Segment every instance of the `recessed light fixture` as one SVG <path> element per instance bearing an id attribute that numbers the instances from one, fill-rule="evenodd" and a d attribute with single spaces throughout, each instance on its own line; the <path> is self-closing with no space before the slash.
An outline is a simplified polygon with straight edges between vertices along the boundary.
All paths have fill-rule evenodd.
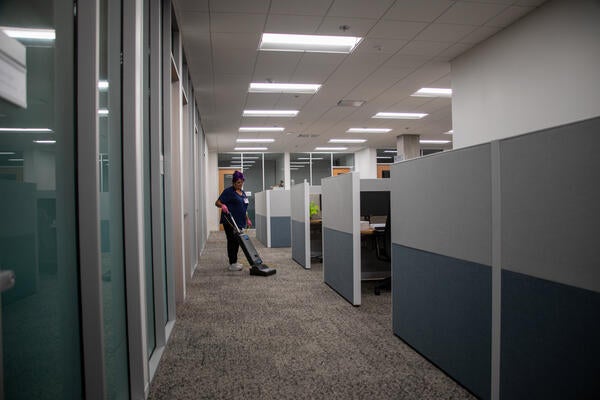
<path id="1" fill-rule="evenodd" d="M 391 159 L 394 157 L 390 156 L 376 156 L 377 159 Z"/>
<path id="2" fill-rule="evenodd" d="M 293 164 L 297 166 L 303 165 L 307 165 L 310 164 L 310 161 L 290 161 L 290 164 Z"/>
<path id="3" fill-rule="evenodd" d="M 15 152 L 6 152 L 0 151 L 0 155 L 14 155 L 17 153 Z"/>
<path id="4" fill-rule="evenodd" d="M 311 157 L 300 157 L 296 159 L 299 160 L 323 160 L 323 158 L 315 157 L 309 158 Z"/>
<path id="5" fill-rule="evenodd" d="M 265 147 L 235 147 L 234 150 L 237 151 L 265 151 L 269 148 Z"/>
<path id="6" fill-rule="evenodd" d="M 449 131 L 443 133 L 451 135 L 453 134 L 453 130 L 449 130 Z"/>
<path id="7" fill-rule="evenodd" d="M 380 112 L 371 117 L 373 118 L 392 119 L 420 119 L 428 115 L 429 114 L 423 113 L 404 113 L 384 112 Z"/>
<path id="8" fill-rule="evenodd" d="M 343 99 L 338 101 L 337 105 L 341 107 L 360 107 L 367 101 L 363 100 L 357 100 Z"/>
<path id="9" fill-rule="evenodd" d="M 349 148 L 345 147 L 316 147 L 315 150 L 318 151 L 341 151 L 346 150 Z"/>
<path id="10" fill-rule="evenodd" d="M 54 140 L 35 140 L 32 142 L 40 144 L 53 144 L 57 142 Z"/>
<path id="11" fill-rule="evenodd" d="M 243 117 L 294 117 L 298 114 L 299 110 L 243 110 Z"/>
<path id="12" fill-rule="evenodd" d="M 247 139 L 237 139 L 236 142 L 241 143 L 271 143 L 275 141 L 275 139 L 269 138 L 251 138 Z"/>
<path id="13" fill-rule="evenodd" d="M 320 89 L 321 85 L 319 84 L 308 84 L 286 83 L 250 83 L 249 89 L 248 91 L 252 93 L 285 93 L 308 94 L 314 94 Z"/>
<path id="14" fill-rule="evenodd" d="M 18 39 L 41 40 L 55 40 L 55 30 L 51 29 L 33 29 L 29 28 L 7 27 L 0 27 L 0 31 L 1 30 L 8 36 L 12 38 Z"/>
<path id="15" fill-rule="evenodd" d="M 51 129 L 47 128 L 0 128 L 0 132 L 22 132 L 43 133 L 50 133 L 54 132 Z"/>
<path id="16" fill-rule="evenodd" d="M 452 89 L 446 88 L 422 88 L 417 91 L 410 96 L 421 97 L 451 97 L 452 95 Z"/>
<path id="17" fill-rule="evenodd" d="M 423 144 L 446 144 L 452 142 L 448 140 L 420 140 L 420 143 Z"/>
<path id="18" fill-rule="evenodd" d="M 256 160 L 260 158 L 259 156 L 252 156 L 244 155 L 243 158 L 245 160 L 243 161 L 250 160 Z M 242 157 L 242 156 L 233 156 L 232 159 L 241 159 Z"/>
<path id="19" fill-rule="evenodd" d="M 104 91 L 108 90 L 109 86 L 109 82 L 106 80 L 100 80 L 98 83 L 98 88 L 100 91 Z"/>
<path id="20" fill-rule="evenodd" d="M 352 133 L 387 133 L 391 131 L 392 131 L 392 129 L 384 128 L 350 128 L 345 132 Z"/>
<path id="21" fill-rule="evenodd" d="M 361 37 L 341 36 L 309 35 L 263 33 L 259 47 L 260 50 L 273 51 L 317 52 L 334 53 L 349 53 L 359 44 L 362 39 Z"/>
<path id="22" fill-rule="evenodd" d="M 109 110 L 105 108 L 102 108 L 98 110 L 98 114 L 101 116 L 108 116 L 109 114 Z"/>
<path id="23" fill-rule="evenodd" d="M 382 152 L 387 153 L 393 153 L 393 154 L 397 153 L 397 150 L 385 150 Z"/>
<path id="24" fill-rule="evenodd" d="M 366 139 L 331 139 L 330 138 L 329 143 L 343 143 L 350 144 L 359 143 L 363 143 L 367 141 Z"/>
<path id="25" fill-rule="evenodd" d="M 11 162 L 22 162 L 25 160 L 22 158 L 9 158 L 8 161 Z"/>
<path id="26" fill-rule="evenodd" d="M 285 128 L 283 127 L 240 127 L 238 132 L 281 132 L 285 130 Z"/>

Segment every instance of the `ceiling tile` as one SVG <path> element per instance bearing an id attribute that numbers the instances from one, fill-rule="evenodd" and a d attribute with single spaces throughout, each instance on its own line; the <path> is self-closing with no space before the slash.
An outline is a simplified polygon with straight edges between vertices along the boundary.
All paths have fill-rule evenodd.
<path id="1" fill-rule="evenodd" d="M 516 0 L 513 5 L 530 6 L 538 6 L 546 2 L 546 0 Z"/>
<path id="2" fill-rule="evenodd" d="M 316 33 L 327 35 L 355 36 L 360 37 L 364 37 L 375 24 L 378 20 L 374 19 L 348 18 L 344 17 L 326 17 L 318 28 Z M 347 26 L 348 30 L 341 30 L 340 26 Z"/>
<path id="3" fill-rule="evenodd" d="M 214 70 L 224 74 L 232 74 L 236 75 L 243 74 L 249 74 L 252 72 L 256 55 L 257 54 L 256 50 L 238 50 L 234 52 L 226 49 L 215 48 L 213 49 L 214 59 Z"/>
<path id="4" fill-rule="evenodd" d="M 259 52 L 259 53 L 254 71 L 253 82 L 267 82 L 270 80 L 276 83 L 289 83 L 293 73 L 302 56 L 302 53 L 284 52 Z"/>
<path id="5" fill-rule="evenodd" d="M 429 24 L 421 22 L 381 20 L 369 31 L 368 36 L 370 38 L 379 38 L 400 39 L 409 40 L 413 38 Z"/>
<path id="6" fill-rule="evenodd" d="M 448 48 L 441 53 L 436 56 L 435 60 L 445 61 L 449 61 L 453 59 L 466 51 L 472 47 L 473 47 L 473 44 L 469 44 L 457 43 Z"/>
<path id="7" fill-rule="evenodd" d="M 499 14 L 507 8 L 507 5 L 497 4 L 478 3 L 466 2 L 457 2 L 442 15 L 438 19 L 436 22 L 443 23 L 457 24 L 474 25 L 482 25 L 489 20 Z"/>
<path id="8" fill-rule="evenodd" d="M 456 42 L 477 28 L 477 26 L 469 25 L 447 24 L 437 23 L 433 23 L 419 33 L 415 40 L 435 41 L 442 42 Z"/>
<path id="9" fill-rule="evenodd" d="M 271 109 L 275 107 L 280 96 L 280 94 L 270 93 L 259 93 L 261 94 L 253 93 L 248 93 L 246 99 L 245 107 L 251 109 Z"/>
<path id="10" fill-rule="evenodd" d="M 290 15 L 270 14 L 267 19 L 267 22 L 265 28 L 265 32 L 274 33 L 305 34 L 314 34 L 317 30 L 322 21 L 322 17 L 304 16 Z"/>
<path id="11" fill-rule="evenodd" d="M 450 46 L 451 44 L 444 42 L 420 41 L 414 40 L 410 42 L 399 51 L 398 54 L 414 55 L 421 56 L 428 56 L 432 57 L 437 55 Z"/>
<path id="12" fill-rule="evenodd" d="M 511 6 L 495 17 L 490 20 L 485 24 L 486 26 L 501 27 L 505 27 L 516 21 L 527 14 L 535 8 L 533 7 L 515 6 Z"/>
<path id="13" fill-rule="evenodd" d="M 219 13 L 223 12 L 228 13 L 260 13 L 267 14 L 269 7 L 270 0 L 254 0 L 250 1 L 246 0 L 210 0 L 210 7 L 211 13 Z"/>
<path id="14" fill-rule="evenodd" d="M 454 1 L 448 0 L 421 0 L 417 1 L 411 0 L 398 0 L 390 10 L 384 15 L 383 19 L 409 21 L 432 22 L 451 6 L 454 4 Z"/>
<path id="15" fill-rule="evenodd" d="M 394 54 L 409 41 L 405 40 L 386 39 L 380 38 L 365 38 L 354 51 L 353 54 L 368 54 L 375 53 Z"/>
<path id="16" fill-rule="evenodd" d="M 460 43 L 472 44 L 476 44 L 487 39 L 501 30 L 503 28 L 497 27 L 482 26 L 476 29 L 472 32 L 459 40 Z"/>
<path id="17" fill-rule="evenodd" d="M 367 1 L 361 0 L 335 0 L 327 15 L 330 16 L 341 17 L 372 18 L 379 19 L 385 12 L 393 2 L 393 0 L 371 0 Z"/>
<path id="18" fill-rule="evenodd" d="M 301 16 L 311 15 L 316 16 L 321 16 L 325 14 L 334 0 L 304 0 L 300 1 L 296 0 L 272 0 L 271 3 L 270 13 L 275 14 L 289 14 Z"/>
<path id="19" fill-rule="evenodd" d="M 211 13 L 211 28 L 212 32 L 241 32 L 262 33 L 266 18 L 266 14 L 245 14 L 223 13 Z"/>
<path id="20" fill-rule="evenodd" d="M 253 49 L 251 48 L 257 49 L 260 42 L 260 34 L 242 33 L 213 33 L 212 38 L 212 46 L 216 49 Z"/>
<path id="21" fill-rule="evenodd" d="M 189 34 L 197 36 L 198 35 L 203 35 L 208 36 L 210 27 L 209 17 L 209 13 L 193 12 L 184 12 L 179 20 L 179 27 L 181 31 L 185 33 L 185 37 L 187 38 Z"/>
<path id="22" fill-rule="evenodd" d="M 183 12 L 179 14 L 183 16 L 186 12 L 209 12 L 208 4 L 208 0 L 175 0 L 175 8 Z"/>

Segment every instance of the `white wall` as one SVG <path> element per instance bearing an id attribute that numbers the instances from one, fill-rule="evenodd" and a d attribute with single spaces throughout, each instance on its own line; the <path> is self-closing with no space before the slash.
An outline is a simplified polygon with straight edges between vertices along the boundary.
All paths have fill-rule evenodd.
<path id="1" fill-rule="evenodd" d="M 219 229 L 219 210 L 214 204 L 220 194 L 219 192 L 218 171 L 218 154 L 212 150 L 207 153 L 206 182 L 207 182 L 206 195 L 206 210 L 208 231 L 215 231 Z"/>
<path id="2" fill-rule="evenodd" d="M 452 109 L 454 136 L 454 148 L 458 148 L 577 121 L 600 115 L 600 22 L 600 2 L 592 0 L 557 0 L 548 2 L 519 21 L 455 59 L 451 64 L 453 93 Z"/>
<path id="3" fill-rule="evenodd" d="M 377 166 L 376 149 L 372 148 L 367 148 L 354 153 L 355 159 L 355 171 L 359 171 L 361 179 L 366 179 L 377 178 Z"/>

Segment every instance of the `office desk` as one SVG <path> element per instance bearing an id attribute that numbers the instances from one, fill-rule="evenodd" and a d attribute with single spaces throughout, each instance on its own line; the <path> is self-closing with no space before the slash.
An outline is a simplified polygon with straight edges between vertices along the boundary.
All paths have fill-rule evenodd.
<path id="1" fill-rule="evenodd" d="M 310 219 L 310 245 L 311 251 L 310 257 L 322 262 L 322 219 Z"/>
<path id="2" fill-rule="evenodd" d="M 391 275 L 391 262 L 377 258 L 376 240 L 379 235 L 383 236 L 384 232 L 373 229 L 368 229 L 360 231 L 361 237 L 361 280 L 365 281 L 370 280 L 381 280 L 389 278 Z"/>

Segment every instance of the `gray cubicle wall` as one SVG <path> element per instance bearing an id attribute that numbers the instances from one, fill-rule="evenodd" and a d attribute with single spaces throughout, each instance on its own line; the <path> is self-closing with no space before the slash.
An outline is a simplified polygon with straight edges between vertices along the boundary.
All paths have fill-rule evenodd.
<path id="1" fill-rule="evenodd" d="M 290 191 L 291 225 L 291 235 L 292 257 L 298 264 L 307 269 L 311 268 L 310 249 L 310 221 L 309 198 L 310 185 L 306 182 L 292 186 Z"/>
<path id="2" fill-rule="evenodd" d="M 268 239 L 269 247 L 291 247 L 291 219 L 290 196 L 290 190 L 267 190 Z"/>
<path id="3" fill-rule="evenodd" d="M 491 331 L 491 201 L 490 144 L 433 155 L 396 164 L 391 173 L 392 263 L 392 299 L 393 329 L 396 334 L 481 398 L 490 398 Z"/>
<path id="4" fill-rule="evenodd" d="M 395 333 L 478 396 L 486 399 L 541 398 L 545 399 L 594 398 L 600 393 L 599 367 L 600 351 L 600 252 L 597 240 L 600 235 L 600 158 L 597 153 L 600 143 L 600 117 L 520 136 L 395 164 L 391 170 L 392 195 L 391 200 L 392 216 L 393 328 Z"/>
<path id="5" fill-rule="evenodd" d="M 500 213 L 501 309 L 501 342 L 500 393 L 502 399 L 525 398 L 563 399 L 568 398 L 586 399 L 600 398 L 600 237 L 600 117 L 521 136 L 499 141 Z"/>
<path id="6" fill-rule="evenodd" d="M 323 273 L 325 282 L 353 305 L 360 305 L 361 301 L 360 224 L 359 217 L 360 207 L 359 203 L 360 181 L 358 172 L 349 173 L 322 179 L 322 186 Z"/>
<path id="7" fill-rule="evenodd" d="M 265 191 L 255 193 L 255 221 L 254 221 L 256 232 L 256 237 L 261 243 L 267 247 L 269 246 L 268 240 L 268 236 L 267 211 L 267 192 Z"/>

